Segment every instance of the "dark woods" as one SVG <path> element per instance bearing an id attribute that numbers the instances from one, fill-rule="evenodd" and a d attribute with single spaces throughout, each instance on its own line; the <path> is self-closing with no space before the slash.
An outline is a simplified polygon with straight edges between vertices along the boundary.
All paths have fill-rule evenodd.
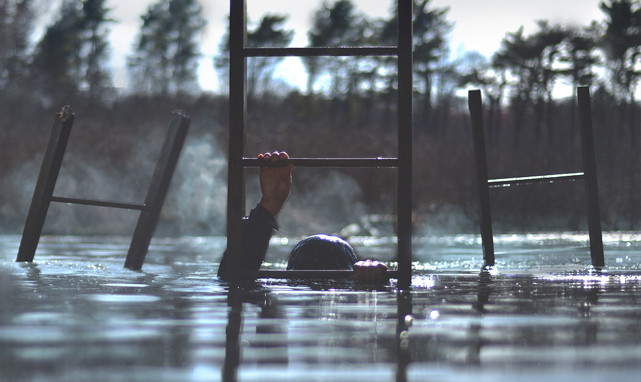
<path id="1" fill-rule="evenodd" d="M 76 121 L 58 187 L 79 197 L 142 200 L 172 109 L 182 108 L 192 116 L 192 128 L 163 216 L 159 234 L 224 234 L 225 166 L 228 120 L 226 89 L 217 95 L 199 91 L 197 82 L 198 38 L 206 23 L 197 0 L 166 0 L 154 2 L 145 12 L 128 63 L 130 89 L 115 89 L 109 63 L 108 32 L 114 22 L 104 0 L 63 1 L 59 9 L 42 0 L 0 0 L 0 188 L 1 226 L 6 232 L 17 233 L 21 230 L 54 113 L 64 104 L 73 105 Z M 528 35 L 521 29 L 507 33 L 499 50 L 489 59 L 471 51 L 455 61 L 449 58 L 447 9 L 433 8 L 429 0 L 415 0 L 414 203 L 419 232 L 477 232 L 471 135 L 465 88 L 479 88 L 483 91 L 490 177 L 508 177 L 580 170 L 580 149 L 576 99 L 554 97 L 555 86 L 591 86 L 600 194 L 604 229 L 638 229 L 641 225 L 641 111 L 635 97 L 641 73 L 641 6 L 639 1 L 602 1 L 603 19 L 575 29 L 540 20 L 536 31 Z M 280 147 L 299 157 L 396 156 L 396 63 L 385 57 L 367 58 L 319 58 L 302 60 L 308 79 L 300 90 L 274 77 L 280 58 L 250 59 L 248 63 L 248 101 L 247 155 Z M 394 212 L 394 175 L 393 171 L 309 170 L 296 170 L 296 184 L 289 211 L 282 219 L 287 233 L 316 229 L 339 229 L 366 214 Z M 494 191 L 491 201 L 497 231 L 586 229 L 583 185 L 567 183 L 550 186 L 530 186 L 517 192 Z M 368 19 L 348 0 L 320 2 L 307 36 L 310 46 L 395 45 L 395 7 L 391 5 L 389 19 Z M 47 227 L 50 232 L 85 233 L 130 233 L 132 219 L 109 212 L 73 210 L 52 218 Z M 295 33 L 285 27 L 288 17 L 274 13 L 248 25 L 248 46 L 289 46 Z M 211 61 L 226 84 L 228 65 L 228 36 L 221 36 L 220 54 Z M 45 12 L 58 14 L 32 44 L 37 16 Z M 253 173 L 248 172 L 248 203 L 252 203 Z"/>

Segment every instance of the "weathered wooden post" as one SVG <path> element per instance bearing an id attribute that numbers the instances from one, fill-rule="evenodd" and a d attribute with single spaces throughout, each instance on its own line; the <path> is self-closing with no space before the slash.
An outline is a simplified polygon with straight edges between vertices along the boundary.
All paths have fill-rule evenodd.
<path id="1" fill-rule="evenodd" d="M 53 194 L 75 116 L 72 110 L 69 106 L 64 106 L 56 115 L 55 120 L 41 166 L 25 225 L 16 261 L 23 262 L 32 262 L 39 242 L 39 241 Z"/>
<path id="2" fill-rule="evenodd" d="M 578 87 L 577 91 L 579 111 L 579 117 L 581 130 L 582 156 L 585 179 L 587 202 L 588 220 L 588 224 L 592 265 L 596 267 L 601 267 L 605 265 L 600 212 L 600 206 L 598 192 L 598 185 L 592 121 L 590 93 L 588 87 Z"/>
<path id="3" fill-rule="evenodd" d="M 145 208 L 141 212 L 134 232 L 125 263 L 126 268 L 134 270 L 140 270 L 142 266 L 152 237 L 157 225 L 161 210 L 163 205 L 188 131 L 190 120 L 182 111 L 174 111 L 174 115 L 164 142 L 161 149 L 160 157 L 155 168 L 144 204 Z"/>
<path id="4" fill-rule="evenodd" d="M 469 109 L 471 117 L 473 139 L 475 163 L 477 190 L 479 205 L 479 211 L 480 227 L 484 260 L 484 267 L 495 265 L 495 258 L 492 226 L 488 182 L 487 159 L 486 153 L 482 103 L 481 93 L 480 90 L 471 90 L 468 94 Z"/>

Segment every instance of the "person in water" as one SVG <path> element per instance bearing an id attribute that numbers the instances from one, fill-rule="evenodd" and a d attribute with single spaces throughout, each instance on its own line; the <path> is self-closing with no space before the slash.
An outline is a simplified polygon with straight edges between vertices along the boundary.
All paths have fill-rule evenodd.
<path id="1" fill-rule="evenodd" d="M 278 229 L 276 218 L 286 202 L 291 192 L 293 164 L 286 164 L 282 166 L 261 166 L 259 178 L 262 196 L 258 204 L 250 213 L 249 217 L 243 220 L 243 240 L 241 253 L 240 270 L 229 258 L 233 255 L 226 250 L 221 261 L 218 272 L 219 279 L 230 280 L 252 278 L 264 261 L 271 237 L 274 231 Z M 353 248 L 344 240 L 339 237 L 319 234 L 310 236 L 297 243 L 291 252 L 287 266 L 288 270 L 354 270 L 353 279 L 365 281 L 387 281 L 387 267 L 384 263 L 369 260 L 359 261 L 354 252 Z M 258 159 L 275 163 L 286 161 L 289 157 L 288 153 L 276 151 L 272 153 L 259 154 Z"/>

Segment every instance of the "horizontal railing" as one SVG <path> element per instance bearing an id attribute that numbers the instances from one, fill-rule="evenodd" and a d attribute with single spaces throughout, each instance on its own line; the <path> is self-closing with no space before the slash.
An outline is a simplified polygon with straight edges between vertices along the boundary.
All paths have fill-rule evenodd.
<path id="1" fill-rule="evenodd" d="M 496 179 L 489 179 L 487 182 L 489 188 L 495 188 L 516 186 L 533 184 L 538 183 L 552 183 L 558 181 L 573 181 L 586 178 L 584 172 L 578 172 L 576 173 L 558 174 L 548 175 L 532 176 L 508 178 Z"/>
<path id="2" fill-rule="evenodd" d="M 125 209 L 136 210 L 144 210 L 148 207 L 145 204 L 113 201 L 106 201 L 66 197 L 52 196 L 51 199 L 52 202 L 65 203 L 70 204 L 85 205 Z"/>
<path id="3" fill-rule="evenodd" d="M 292 158 L 285 160 L 274 162 L 268 160 L 253 158 L 242 158 L 242 164 L 246 167 L 274 167 L 285 166 L 289 164 L 300 167 L 363 167 L 382 168 L 386 167 L 393 168 L 398 166 L 398 158 L 387 158 L 377 157 L 375 158 Z"/>
<path id="4" fill-rule="evenodd" d="M 383 46 L 379 47 L 312 47 L 290 48 L 245 48 L 242 50 L 244 57 L 282 57 L 287 56 L 296 57 L 345 56 L 394 56 L 398 54 L 398 48 L 394 46 Z"/>

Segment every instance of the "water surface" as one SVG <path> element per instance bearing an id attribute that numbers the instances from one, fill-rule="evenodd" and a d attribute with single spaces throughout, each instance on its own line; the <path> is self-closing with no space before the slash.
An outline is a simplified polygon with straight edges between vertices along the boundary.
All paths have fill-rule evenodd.
<path id="1" fill-rule="evenodd" d="M 394 280 L 383 286 L 360 285 L 345 281 L 292 283 L 285 280 L 267 280 L 231 286 L 216 279 L 217 263 L 226 243 L 222 237 L 155 239 L 141 273 L 122 269 L 129 238 L 43 237 L 34 264 L 14 263 L 20 237 L 0 236 L 0 381 L 208 381 L 229 380 L 252 381 L 604 381 L 641 381 L 641 237 L 631 233 L 605 234 L 607 268 L 598 271 L 591 268 L 584 234 L 497 235 L 497 272 L 478 272 L 482 263 L 479 237 L 472 235 L 416 238 L 413 286 L 410 292 L 398 292 Z M 393 261 L 395 244 L 393 238 L 353 238 L 352 242 L 361 256 Z M 283 267 L 288 251 L 297 240 L 276 238 L 272 243 L 268 267 Z"/>

